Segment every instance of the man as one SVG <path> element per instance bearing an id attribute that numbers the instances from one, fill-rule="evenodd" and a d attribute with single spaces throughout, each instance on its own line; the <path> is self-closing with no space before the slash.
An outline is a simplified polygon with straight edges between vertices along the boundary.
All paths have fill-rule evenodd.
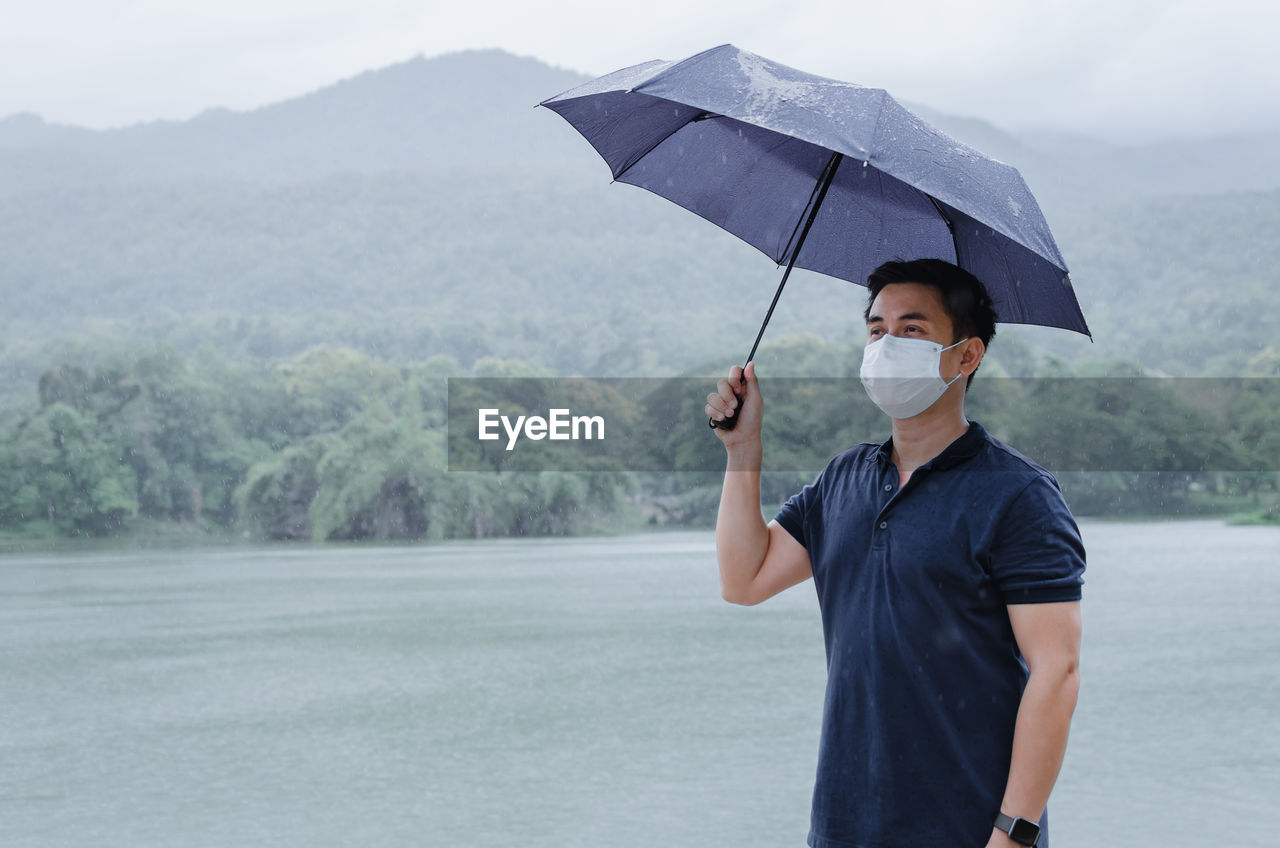
<path id="1" fill-rule="evenodd" d="M 819 599 L 829 672 L 808 845 L 818 848 L 976 847 L 1048 846 L 1046 804 L 1062 761 L 1077 694 L 1083 547 L 1056 481 L 1047 471 L 996 440 L 964 416 L 964 395 L 994 333 L 995 314 L 984 286 L 969 273 L 941 260 L 885 263 L 869 277 L 868 336 L 861 373 L 868 394 L 892 419 L 892 437 L 882 444 L 862 444 L 839 455 L 766 525 L 759 510 L 762 402 L 753 364 L 733 370 L 708 397 L 706 412 L 714 420 L 739 416 L 735 430 L 715 429 L 729 457 L 717 524 L 717 552 L 724 599 L 754 605 L 812 576 Z"/>

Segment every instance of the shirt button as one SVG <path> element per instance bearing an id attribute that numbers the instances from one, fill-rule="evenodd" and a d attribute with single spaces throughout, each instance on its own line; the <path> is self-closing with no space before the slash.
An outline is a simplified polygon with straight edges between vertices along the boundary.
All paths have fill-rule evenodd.
<path id="1" fill-rule="evenodd" d="M 892 490 L 892 485 L 890 484 L 885 484 L 884 489 L 887 492 Z"/>
<path id="2" fill-rule="evenodd" d="M 879 525 L 880 529 L 883 529 L 887 528 L 887 521 L 881 521 Z"/>

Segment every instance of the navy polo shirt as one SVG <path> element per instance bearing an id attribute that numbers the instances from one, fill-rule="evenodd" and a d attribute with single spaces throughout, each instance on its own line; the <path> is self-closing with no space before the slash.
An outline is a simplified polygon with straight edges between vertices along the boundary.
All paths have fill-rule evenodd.
<path id="1" fill-rule="evenodd" d="M 966 432 L 914 473 L 903 488 L 891 459 L 892 442 L 859 445 L 834 458 L 815 480 L 785 503 L 775 519 L 808 550 L 822 617 L 828 673 L 809 845 L 815 848 L 893 848 L 911 845 L 981 848 L 989 838 L 1008 778 L 1016 713 L 1028 674 L 1010 625 L 1006 604 L 1080 600 L 1085 557 L 1079 531 L 1051 474 L 971 423 Z"/>

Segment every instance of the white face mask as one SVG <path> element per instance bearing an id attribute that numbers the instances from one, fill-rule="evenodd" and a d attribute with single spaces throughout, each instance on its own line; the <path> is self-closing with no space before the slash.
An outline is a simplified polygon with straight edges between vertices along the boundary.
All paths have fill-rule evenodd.
<path id="1" fill-rule="evenodd" d="M 958 374 L 950 381 L 944 380 L 940 375 L 941 353 L 965 342 L 968 338 L 946 347 L 928 340 L 897 337 L 886 333 L 865 347 L 860 372 L 861 381 L 867 393 L 874 403 L 893 419 L 912 418 L 930 408 L 963 373 Z"/>

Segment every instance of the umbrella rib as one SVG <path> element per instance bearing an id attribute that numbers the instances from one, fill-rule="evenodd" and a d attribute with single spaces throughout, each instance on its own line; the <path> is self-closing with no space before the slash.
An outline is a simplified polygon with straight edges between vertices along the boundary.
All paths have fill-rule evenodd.
<path id="1" fill-rule="evenodd" d="M 953 249 L 955 256 L 955 262 L 958 266 L 961 260 L 960 255 L 960 251 L 954 223 L 950 216 L 946 212 L 938 200 L 930 194 L 925 193 L 946 225 L 953 241 Z"/>
<path id="2" fill-rule="evenodd" d="M 675 127 L 668 133 L 656 141 L 649 147 L 631 161 L 614 176 L 613 181 L 615 182 L 622 178 L 631 168 L 659 146 L 690 123 L 724 116 L 708 112 L 704 110 L 689 120 Z"/>

